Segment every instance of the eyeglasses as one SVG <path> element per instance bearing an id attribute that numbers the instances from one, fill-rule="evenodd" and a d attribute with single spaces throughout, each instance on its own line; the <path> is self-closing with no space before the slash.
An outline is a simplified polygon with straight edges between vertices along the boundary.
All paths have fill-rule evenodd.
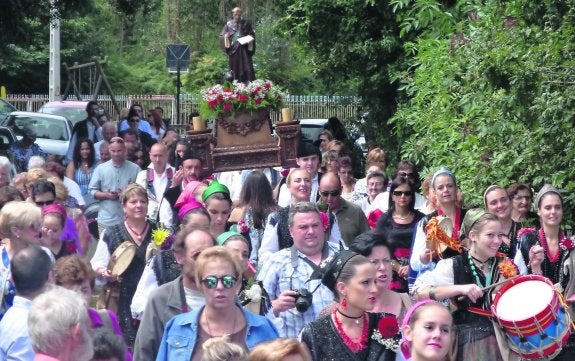
<path id="1" fill-rule="evenodd" d="M 202 282 L 205 287 L 209 289 L 215 289 L 217 286 L 220 279 L 224 288 L 229 289 L 235 286 L 237 280 L 234 276 L 230 275 L 226 275 L 221 277 L 212 276 L 208 276 L 203 279 Z"/>
<path id="2" fill-rule="evenodd" d="M 398 197 L 402 196 L 409 197 L 413 195 L 413 191 L 394 191 L 392 192 L 394 196 L 398 196 Z"/>
<path id="3" fill-rule="evenodd" d="M 341 194 L 341 191 L 339 190 L 335 190 L 333 191 L 320 191 L 321 196 L 327 198 L 328 196 L 337 197 Z"/>
<path id="4" fill-rule="evenodd" d="M 55 200 L 53 198 L 52 200 L 42 201 L 35 201 L 35 204 L 40 207 L 42 207 L 44 206 L 53 204 Z"/>
<path id="5" fill-rule="evenodd" d="M 413 178 L 415 175 L 415 173 L 411 172 L 410 173 L 406 172 L 398 172 L 398 176 L 402 178 Z"/>
<path id="6" fill-rule="evenodd" d="M 518 200 L 519 201 L 524 200 L 528 202 L 531 200 L 531 196 L 524 195 L 524 196 L 519 195 L 515 195 L 513 198 L 514 200 Z"/>

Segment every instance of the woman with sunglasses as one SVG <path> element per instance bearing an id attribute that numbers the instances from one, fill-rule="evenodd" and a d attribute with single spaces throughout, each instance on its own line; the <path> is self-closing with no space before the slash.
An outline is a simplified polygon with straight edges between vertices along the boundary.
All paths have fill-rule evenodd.
<path id="1" fill-rule="evenodd" d="M 395 351 L 385 346 L 385 341 L 391 338 L 398 338 L 399 327 L 396 318 L 388 315 L 368 312 L 372 311 L 376 302 L 376 268 L 367 258 L 349 250 L 344 250 L 323 261 L 316 272 L 310 278 L 319 280 L 334 293 L 334 298 L 338 303 L 333 312 L 327 316 L 323 317 L 311 322 L 304 327 L 300 335 L 301 341 L 310 349 L 313 361 L 356 361 L 395 360 Z M 395 329 L 392 335 L 386 335 L 378 325 L 386 321 L 379 321 L 386 316 L 390 323 L 388 329 Z"/>
<path id="2" fill-rule="evenodd" d="M 501 245 L 500 252 L 505 253 L 509 258 L 513 259 L 516 253 L 518 233 L 521 226 L 519 223 L 514 221 L 511 216 L 512 212 L 512 207 L 510 198 L 505 188 L 498 185 L 490 185 L 484 193 L 484 203 L 487 211 L 497 216 L 502 224 L 503 232 L 505 236 Z"/>
<path id="3" fill-rule="evenodd" d="M 380 233 L 384 234 L 391 247 L 394 251 L 391 266 L 393 269 L 393 280 L 391 281 L 390 288 L 398 292 L 408 292 L 407 278 L 413 231 L 417 224 L 424 216 L 424 214 L 415 209 L 415 193 L 413 184 L 407 177 L 396 177 L 392 182 L 389 194 L 389 207 L 388 212 L 382 215 L 378 220 L 376 230 Z"/>
<path id="4" fill-rule="evenodd" d="M 434 268 L 436 263 L 440 258 L 443 259 L 455 256 L 459 253 L 451 248 L 447 248 L 440 254 L 433 250 L 426 247 L 426 235 L 425 228 L 429 221 L 434 217 L 442 216 L 449 218 L 453 226 L 451 234 L 446 235 L 459 244 L 459 231 L 463 220 L 465 216 L 466 210 L 459 207 L 457 200 L 457 192 L 458 190 L 455 175 L 450 171 L 442 167 L 432 177 L 430 184 L 436 197 L 437 203 L 436 202 L 437 210 L 422 218 L 417 227 L 414 239 L 410 261 L 410 266 L 413 271 L 420 274 Z"/>
<path id="5" fill-rule="evenodd" d="M 196 272 L 195 276 L 198 289 L 204 294 L 206 303 L 204 307 L 176 316 L 170 320 L 166 326 L 156 360 L 160 361 L 177 360 L 187 360 L 198 361 L 202 359 L 203 353 L 202 345 L 210 338 L 228 335 L 232 343 L 238 344 L 247 351 L 259 344 L 279 337 L 277 331 L 271 322 L 266 318 L 247 311 L 235 302 L 240 286 L 240 279 L 242 270 L 236 259 L 228 249 L 222 246 L 214 246 L 203 251 L 196 261 Z"/>
<path id="6" fill-rule="evenodd" d="M 249 257 L 251 253 L 251 242 L 235 230 L 236 226 L 234 225 L 231 230 L 223 233 L 216 240 L 218 244 L 226 247 L 236 256 L 242 270 L 241 285 L 239 296 L 239 302 L 250 311 L 262 315 L 266 315 L 271 308 L 270 298 L 264 288 L 261 281 L 255 281 L 255 276 L 256 270 L 251 263 Z"/>
<path id="7" fill-rule="evenodd" d="M 526 227 L 535 225 L 539 226 L 537 214 L 531 211 L 531 207 L 533 198 L 533 193 L 531 189 L 527 184 L 513 183 L 506 188 L 507 192 L 512 202 L 512 209 L 511 216 L 514 221 L 519 223 Z"/>

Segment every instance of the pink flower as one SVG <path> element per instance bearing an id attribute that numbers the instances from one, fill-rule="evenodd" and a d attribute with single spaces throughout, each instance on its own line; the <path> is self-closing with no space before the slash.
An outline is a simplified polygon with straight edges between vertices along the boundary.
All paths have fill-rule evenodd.
<path id="1" fill-rule="evenodd" d="M 232 106 L 232 104 L 230 103 L 225 103 L 223 106 L 223 108 L 225 112 L 229 112 L 231 110 Z"/>
<path id="2" fill-rule="evenodd" d="M 567 250 L 570 250 L 574 248 L 574 246 L 573 239 L 569 237 L 570 238 L 564 238 L 563 243 L 563 244 Z"/>
<path id="3" fill-rule="evenodd" d="M 267 90 L 269 90 L 271 88 L 271 84 L 269 82 L 265 82 L 264 84 L 264 88 Z"/>
<path id="4" fill-rule="evenodd" d="M 379 209 L 375 209 L 368 214 L 368 223 L 371 229 L 375 229 L 376 228 L 378 219 L 383 215 L 383 212 Z"/>
<path id="5" fill-rule="evenodd" d="M 242 102 L 246 102 L 250 99 L 249 98 L 247 95 L 243 94 L 239 94 L 238 97 L 239 101 Z"/>
<path id="6" fill-rule="evenodd" d="M 383 338 L 391 338 L 397 335 L 399 331 L 399 326 L 396 317 L 392 316 L 383 317 L 379 320 L 377 328 Z"/>
<path id="7" fill-rule="evenodd" d="M 254 100 L 255 105 L 256 104 L 259 105 L 262 101 L 262 99 L 258 99 L 260 98 Z"/>
<path id="8" fill-rule="evenodd" d="M 320 212 L 320 214 L 322 222 L 323 227 L 325 231 L 327 231 L 330 225 L 330 221 L 329 218 L 325 212 Z"/>
<path id="9" fill-rule="evenodd" d="M 535 232 L 535 228 L 523 228 L 518 231 L 517 239 L 523 236 L 524 234 L 532 232 Z"/>
<path id="10" fill-rule="evenodd" d="M 239 233 L 246 233 L 249 231 L 249 227 L 246 223 L 245 220 L 239 220 L 237 224 Z"/>

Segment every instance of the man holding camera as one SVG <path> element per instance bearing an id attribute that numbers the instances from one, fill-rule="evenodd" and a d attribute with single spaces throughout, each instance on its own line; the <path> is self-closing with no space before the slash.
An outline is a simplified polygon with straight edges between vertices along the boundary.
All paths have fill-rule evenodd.
<path id="1" fill-rule="evenodd" d="M 292 247 L 280 250 L 271 256 L 258 273 L 258 280 L 261 280 L 271 299 L 273 315 L 268 315 L 273 321 L 281 337 L 296 338 L 303 327 L 318 317 L 321 311 L 333 301 L 333 293 L 318 280 L 310 280 L 312 273 L 317 269 L 320 262 L 338 251 L 331 243 L 326 242 L 325 230 L 330 226 L 322 223 L 322 218 L 315 204 L 307 202 L 300 202 L 291 206 L 288 218 L 289 230 L 294 242 Z"/>

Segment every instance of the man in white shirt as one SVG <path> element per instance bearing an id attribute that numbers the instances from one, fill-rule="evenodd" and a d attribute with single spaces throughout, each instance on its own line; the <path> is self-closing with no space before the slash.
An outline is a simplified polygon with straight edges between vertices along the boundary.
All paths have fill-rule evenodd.
<path id="1" fill-rule="evenodd" d="M 321 161 L 321 154 L 318 148 L 311 144 L 306 142 L 299 144 L 296 161 L 299 168 L 303 168 L 307 170 L 311 178 L 311 183 L 310 202 L 315 203 L 318 199 L 319 180 L 322 176 L 319 172 Z M 284 183 L 280 188 L 278 200 L 278 205 L 281 207 L 288 207 L 291 203 L 291 194 Z"/>
<path id="2" fill-rule="evenodd" d="M 173 213 L 168 201 L 164 199 L 164 192 L 171 184 L 175 171 L 173 167 L 168 164 L 168 148 L 162 143 L 156 143 L 151 147 L 150 154 L 150 158 L 151 162 L 147 169 L 139 172 L 136 178 L 136 183 L 140 184 L 147 190 L 148 198 L 148 217 L 152 220 L 157 220 L 167 228 L 171 228 L 173 224 Z"/>

